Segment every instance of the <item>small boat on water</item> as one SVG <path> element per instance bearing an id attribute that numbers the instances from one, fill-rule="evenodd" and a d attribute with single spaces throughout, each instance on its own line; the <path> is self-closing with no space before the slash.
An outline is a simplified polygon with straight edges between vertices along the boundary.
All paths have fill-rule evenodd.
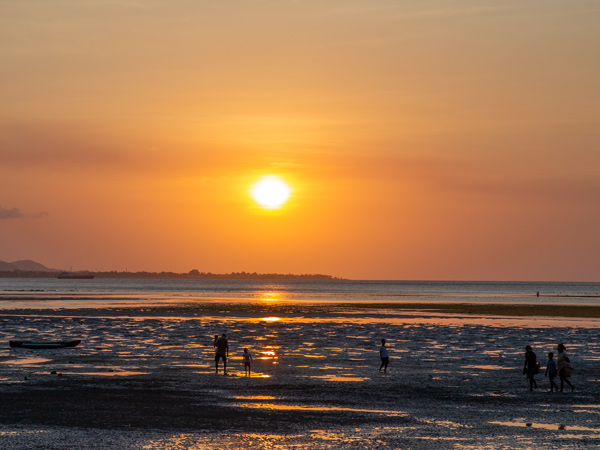
<path id="1" fill-rule="evenodd" d="M 80 273 L 62 272 L 56 277 L 59 279 L 94 279 L 94 275 L 92 275 L 85 273 Z"/>
<path id="2" fill-rule="evenodd" d="M 10 347 L 18 348 L 39 349 L 69 348 L 77 346 L 82 340 L 56 341 L 32 341 L 14 340 L 10 340 L 9 343 Z"/>

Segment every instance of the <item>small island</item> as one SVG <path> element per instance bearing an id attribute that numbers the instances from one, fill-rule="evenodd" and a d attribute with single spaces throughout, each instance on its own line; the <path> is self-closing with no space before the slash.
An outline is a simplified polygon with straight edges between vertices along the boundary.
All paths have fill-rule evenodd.
<path id="1" fill-rule="evenodd" d="M 342 280 L 342 278 L 334 277 L 330 275 L 320 274 L 293 274 L 245 272 L 235 272 L 219 274 L 220 273 L 202 272 L 195 269 L 186 273 L 166 272 L 120 272 L 116 271 L 104 272 L 94 272 L 95 278 L 110 278 L 114 279 L 123 278 L 146 279 L 205 279 L 209 280 L 216 279 L 236 279 L 249 280 L 253 279 L 262 280 Z"/>

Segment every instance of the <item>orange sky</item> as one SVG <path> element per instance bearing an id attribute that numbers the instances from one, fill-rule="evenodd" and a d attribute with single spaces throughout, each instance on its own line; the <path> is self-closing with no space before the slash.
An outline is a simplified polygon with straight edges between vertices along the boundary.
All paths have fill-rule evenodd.
<path id="1" fill-rule="evenodd" d="M 600 3 L 586 1 L 372 0 L 90 1 L 61 0 L 54 2 L 0 2 L 0 260 L 34 259 L 50 267 L 98 270 L 323 273 L 355 279 L 575 280 L 600 281 L 600 131 Z M 248 194 L 251 184 L 265 174 L 278 175 L 293 187 L 293 196 L 282 209 L 270 212 L 260 209 Z"/>

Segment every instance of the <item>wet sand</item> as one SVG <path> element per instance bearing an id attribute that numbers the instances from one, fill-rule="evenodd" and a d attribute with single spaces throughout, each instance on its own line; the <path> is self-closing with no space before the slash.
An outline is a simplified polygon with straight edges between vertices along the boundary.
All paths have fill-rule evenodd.
<path id="1" fill-rule="evenodd" d="M 370 310 L 374 307 L 392 309 L 430 311 L 466 314 L 475 314 L 509 316 L 535 316 L 560 317 L 600 318 L 600 306 L 588 305 L 533 304 L 509 303 L 500 304 L 488 303 L 396 303 L 392 304 L 359 304 L 353 306 Z"/>
<path id="2" fill-rule="evenodd" d="M 2 309 L 0 315 L 5 346 L 0 351 L 0 448 L 95 449 L 314 448 L 569 448 L 595 448 L 600 442 L 600 357 L 599 320 L 585 310 L 568 306 L 579 314 L 561 318 L 558 307 L 526 308 L 532 315 L 505 304 L 482 310 L 478 305 L 438 304 L 330 305 L 316 304 L 185 302 L 131 307 L 126 304 L 86 308 Z M 559 341 L 565 343 L 576 370 L 572 380 L 576 392 L 547 393 L 547 379 L 538 374 L 538 390 L 530 392 L 522 372 L 524 345 L 531 344 L 542 364 Z M 74 349 L 39 350 L 9 349 L 9 338 L 84 338 L 84 342 Z M 212 335 L 227 332 L 231 348 L 229 377 L 214 373 Z M 388 374 L 380 374 L 378 348 L 381 337 L 387 338 L 391 362 Z M 241 356 L 243 347 L 249 347 L 255 359 L 252 378 L 244 377 Z"/>

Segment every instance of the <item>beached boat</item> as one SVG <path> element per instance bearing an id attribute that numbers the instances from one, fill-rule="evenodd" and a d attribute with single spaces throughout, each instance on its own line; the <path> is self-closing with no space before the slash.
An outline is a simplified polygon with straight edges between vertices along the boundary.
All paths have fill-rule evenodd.
<path id="1" fill-rule="evenodd" d="M 82 274 L 66 272 L 62 272 L 56 277 L 59 279 L 93 279 L 95 275 L 86 274 Z"/>
<path id="2" fill-rule="evenodd" d="M 78 345 L 82 340 L 56 341 L 31 341 L 13 340 L 9 340 L 10 347 L 18 348 L 39 349 L 68 348 L 73 347 Z"/>

